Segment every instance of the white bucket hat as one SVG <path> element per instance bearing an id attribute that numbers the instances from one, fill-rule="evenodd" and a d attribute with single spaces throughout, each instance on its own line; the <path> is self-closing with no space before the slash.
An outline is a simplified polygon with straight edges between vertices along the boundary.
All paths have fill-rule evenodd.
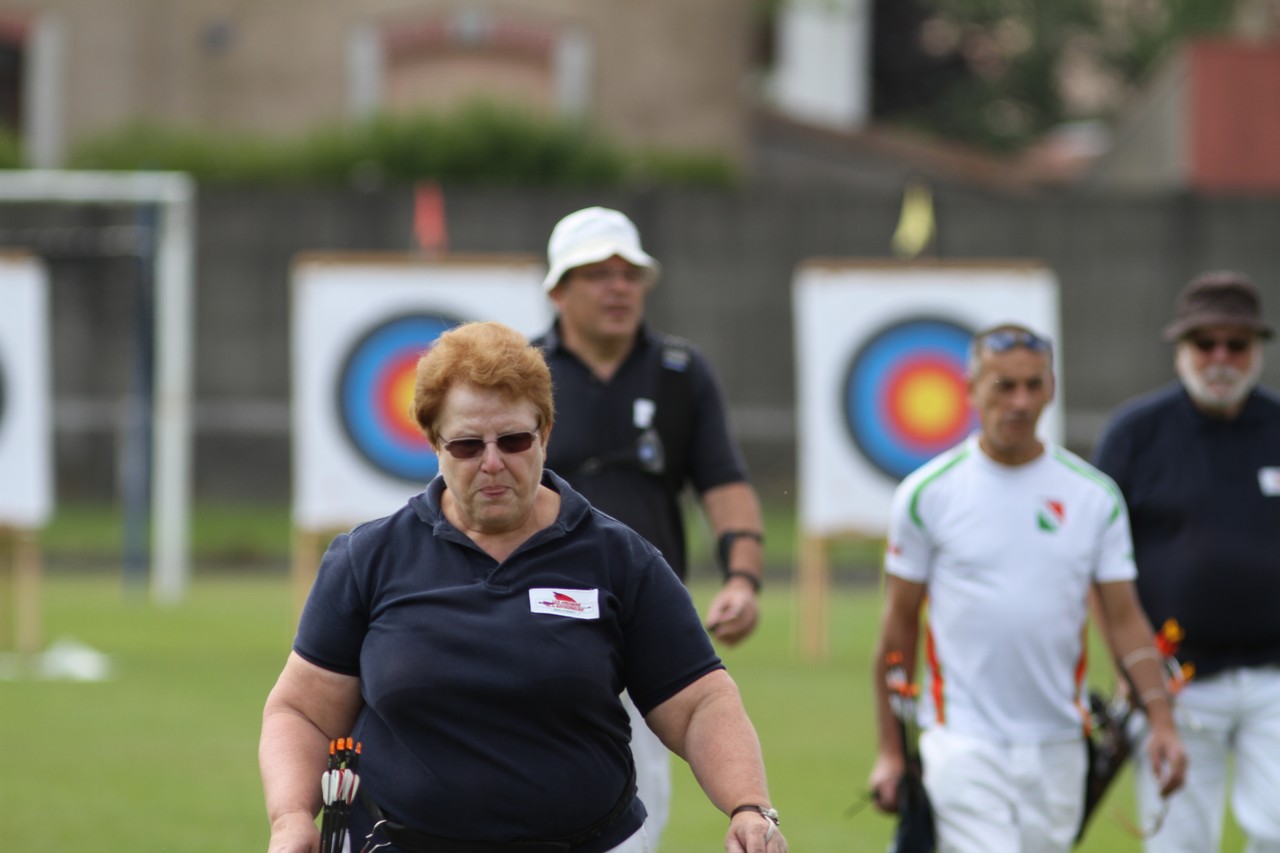
<path id="1" fill-rule="evenodd" d="M 544 280 L 544 289 L 548 292 L 554 288 L 566 272 L 577 267 L 606 260 L 616 255 L 637 266 L 647 269 L 651 278 L 656 278 L 660 268 L 659 263 L 642 249 L 638 231 L 629 218 L 619 211 L 600 207 L 590 207 L 567 215 L 553 228 L 548 245 L 548 258 L 549 270 Z"/>

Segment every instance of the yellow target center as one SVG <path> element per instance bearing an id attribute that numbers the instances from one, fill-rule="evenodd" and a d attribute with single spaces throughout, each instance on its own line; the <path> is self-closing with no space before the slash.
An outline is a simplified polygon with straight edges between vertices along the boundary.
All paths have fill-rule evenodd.
<path id="1" fill-rule="evenodd" d="M 415 373 L 411 369 L 400 373 L 391 383 L 388 389 L 391 398 L 390 403 L 392 411 L 396 413 L 404 424 L 416 427 L 411 414 L 415 382 Z"/>
<path id="2" fill-rule="evenodd" d="M 951 429 L 963 418 L 964 398 L 958 394 L 955 379 L 935 371 L 922 371 L 906 378 L 901 386 L 898 402 L 901 420 L 911 428 L 913 432 L 923 435 L 938 435 Z"/>

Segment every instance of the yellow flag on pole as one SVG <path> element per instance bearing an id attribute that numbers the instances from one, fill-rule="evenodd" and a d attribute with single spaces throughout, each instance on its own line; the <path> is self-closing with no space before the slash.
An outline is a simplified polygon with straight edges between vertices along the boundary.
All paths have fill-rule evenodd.
<path id="1" fill-rule="evenodd" d="M 902 258 L 913 258 L 919 256 L 929 244 L 935 233 L 935 223 L 931 190 L 923 181 L 911 180 L 905 188 L 899 220 L 891 241 L 894 254 Z"/>

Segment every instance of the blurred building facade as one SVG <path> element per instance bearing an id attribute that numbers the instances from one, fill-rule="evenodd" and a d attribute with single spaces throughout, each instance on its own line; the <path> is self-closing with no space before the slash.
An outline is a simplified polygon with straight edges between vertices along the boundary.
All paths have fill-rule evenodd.
<path id="1" fill-rule="evenodd" d="M 937 233 L 924 261 L 1033 257 L 1053 267 L 1062 285 L 1069 446 L 1084 451 L 1114 404 L 1173 375 L 1159 333 L 1181 283 L 1205 268 L 1234 267 L 1253 275 L 1267 291 L 1271 317 L 1280 269 L 1277 198 L 1196 198 L 1184 153 L 1163 154 L 1161 145 L 1184 145 L 1194 122 L 1186 104 L 1161 113 L 1133 160 L 1158 178 L 1129 193 L 1044 193 L 1042 179 L 1010 162 L 914 138 L 869 124 L 865 92 L 847 76 L 865 77 L 866 3 L 861 0 L 799 0 L 778 4 L 728 0 L 358 0 L 0 0 L 0 121 L 20 129 L 34 165 L 59 166 L 74 143 L 139 118 L 173 126 L 287 134 L 388 110 L 448 107 L 485 90 L 550 114 L 579 115 L 628 144 L 721 150 L 748 164 L 757 181 L 739 191 L 445 188 L 452 251 L 541 253 L 553 221 L 576 207 L 606 203 L 631 213 L 666 272 L 650 306 L 658 326 L 698 341 L 719 367 L 752 467 L 774 498 L 794 493 L 794 377 L 789 282 L 797 264 L 812 257 L 888 256 L 906 179 L 923 177 L 933 185 Z M 412 187 L 264 189 L 201 187 L 197 214 L 196 485 L 202 500 L 283 500 L 289 487 L 288 283 L 291 260 L 304 250 L 414 252 Z M 0 204 L 0 237 L 39 252 L 51 264 L 59 493 L 75 500 L 110 497 L 129 427 L 120 401 L 137 392 L 138 363 L 146 362 L 147 287 L 132 253 L 98 245 L 98 236 L 136 225 L 136 212 L 122 209 L 49 211 Z M 1276 113 L 1274 65 L 1248 77 L 1223 76 L 1240 122 Z M 1228 138 L 1280 161 L 1280 139 L 1223 119 Z M 756 9 L 770 6 L 781 16 L 762 23 Z M 1226 160 L 1261 168 L 1257 160 L 1229 153 Z M 761 38 L 776 51 L 761 64 Z"/>
<path id="2" fill-rule="evenodd" d="M 1265 35 L 1262 39 L 1245 38 L 1194 39 L 1179 47 L 1121 120 L 1113 142 L 1091 170 L 1089 182 L 1098 187 L 1117 190 L 1271 193 L 1280 191 L 1280 38 Z"/>
<path id="3" fill-rule="evenodd" d="M 171 126 L 228 132 L 293 133 L 375 113 L 450 106 L 481 93 L 551 115 L 587 115 L 602 131 L 632 144 L 720 150 L 739 161 L 746 156 L 750 30 L 754 23 L 752 4 L 736 0 L 648 0 L 644 4 L 613 0 L 273 0 L 257 3 L 240 0 L 8 0 L 0 5 L 0 120 L 18 128 L 32 166 L 57 167 L 75 142 L 140 119 Z"/>

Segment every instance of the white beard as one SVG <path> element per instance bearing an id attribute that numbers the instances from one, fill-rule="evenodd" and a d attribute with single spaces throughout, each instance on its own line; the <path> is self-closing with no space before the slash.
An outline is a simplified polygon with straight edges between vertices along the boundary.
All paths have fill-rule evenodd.
<path id="1" fill-rule="evenodd" d="M 1209 365 L 1198 371 L 1195 366 L 1196 354 L 1190 344 L 1181 344 L 1177 350 L 1175 364 L 1179 378 L 1193 401 L 1202 409 L 1216 414 L 1232 414 L 1242 403 L 1259 381 L 1263 367 L 1263 360 L 1260 348 L 1255 342 L 1249 366 L 1243 370 L 1226 365 Z"/>

